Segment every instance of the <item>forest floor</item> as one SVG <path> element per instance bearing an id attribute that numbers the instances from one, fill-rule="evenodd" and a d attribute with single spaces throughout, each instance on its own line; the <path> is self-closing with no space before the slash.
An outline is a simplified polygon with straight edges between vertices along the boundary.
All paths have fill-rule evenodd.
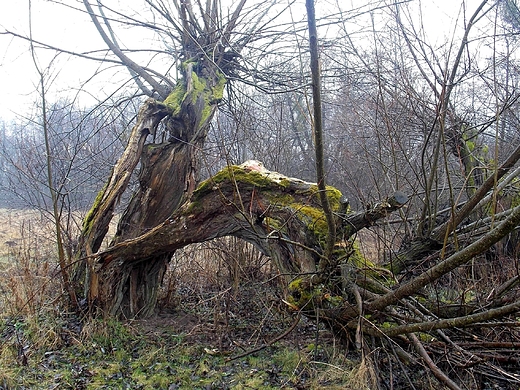
<path id="1" fill-rule="evenodd" d="M 145 320 L 119 320 L 83 317 L 66 309 L 52 242 L 52 227 L 41 214 L 33 211 L 0 210 L 0 389 L 326 389 L 438 389 L 443 388 L 422 363 L 403 364 L 392 350 L 372 340 L 365 354 L 339 340 L 321 323 L 304 317 L 300 318 L 283 302 L 283 287 L 269 261 L 251 246 L 233 238 L 217 240 L 176 252 L 162 285 L 157 314 Z M 469 384 L 464 389 L 519 389 L 516 385 L 488 376 L 475 375 L 477 386 Z M 463 371 L 450 361 L 450 350 L 442 343 L 432 350 L 440 363 L 447 364 L 455 373 Z M 361 248 L 366 256 L 377 257 L 377 247 Z"/>
<path id="2" fill-rule="evenodd" d="M 174 258 L 161 292 L 160 308 L 155 316 L 145 320 L 123 321 L 84 318 L 65 309 L 52 244 L 52 227 L 40 213 L 33 211 L 0 209 L 0 389 L 364 389 L 373 370 L 369 360 L 361 360 L 358 353 L 349 351 L 324 327 L 288 311 L 280 296 L 280 288 L 262 257 L 239 243 L 232 251 L 244 250 L 242 258 L 230 263 L 220 244 L 210 250 L 195 248 Z"/>
<path id="3" fill-rule="evenodd" d="M 302 319 L 289 336 L 271 345 L 271 341 L 290 327 L 295 318 L 282 314 L 274 322 L 268 308 L 261 312 L 254 308 L 243 308 L 247 313 L 229 312 L 229 324 L 215 311 L 215 307 L 191 307 L 191 311 L 165 310 L 151 319 L 125 322 L 93 320 L 83 323 L 73 314 L 50 313 L 1 318 L 0 323 L 1 356 L 0 361 L 0 388 L 5 389 L 282 389 L 366 389 L 366 370 L 355 356 L 348 356 L 340 345 L 335 346 L 329 333 Z"/>

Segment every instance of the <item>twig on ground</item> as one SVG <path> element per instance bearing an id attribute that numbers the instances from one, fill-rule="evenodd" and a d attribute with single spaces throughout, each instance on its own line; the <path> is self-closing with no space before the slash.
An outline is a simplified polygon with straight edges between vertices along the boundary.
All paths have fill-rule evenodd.
<path id="1" fill-rule="evenodd" d="M 279 341 L 285 337 L 293 331 L 300 321 L 301 317 L 301 313 L 298 313 L 298 314 L 295 320 L 291 325 L 289 329 L 288 329 L 280 335 L 275 338 L 269 342 L 257 348 L 250 351 L 245 352 L 230 358 L 226 359 L 226 362 L 228 362 L 247 356 L 260 351 L 270 346 Z"/>
<path id="2" fill-rule="evenodd" d="M 461 390 L 461 388 L 454 382 L 441 370 L 439 368 L 433 361 L 429 356 L 422 344 L 419 340 L 416 335 L 412 333 L 408 335 L 415 347 L 417 351 L 423 359 L 437 379 L 444 384 L 449 388 L 453 390 Z"/>

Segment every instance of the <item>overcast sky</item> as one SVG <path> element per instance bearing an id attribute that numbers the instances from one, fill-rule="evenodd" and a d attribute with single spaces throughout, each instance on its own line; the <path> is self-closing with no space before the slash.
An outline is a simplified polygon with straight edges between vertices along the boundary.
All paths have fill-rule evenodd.
<path id="1" fill-rule="evenodd" d="M 52 62 L 51 71 L 48 80 L 53 97 L 76 98 L 80 104 L 90 104 L 112 92 L 115 84 L 129 78 L 127 74 L 120 71 L 115 73 L 109 69 L 104 71 L 105 77 L 97 78 L 85 85 L 86 80 L 99 69 L 99 63 L 85 61 L 66 54 L 61 54 L 56 57 L 54 51 L 38 49 L 37 53 L 39 65 L 46 69 Z M 0 97 L 0 118 L 10 119 L 19 114 L 30 112 L 37 97 L 35 93 L 37 89 L 38 77 L 29 52 L 29 42 L 5 35 L 0 35 L 0 82 L 2 93 Z M 105 47 L 86 14 L 48 0 L 32 0 L 32 22 L 34 39 L 72 51 L 83 52 Z M 422 7 L 426 7 L 424 23 L 433 39 L 441 39 L 452 32 L 462 1 L 456 0 L 423 1 Z M 0 31 L 8 30 L 27 37 L 29 33 L 29 0 L 4 2 L 0 15 Z M 115 4 L 122 4 L 135 10 L 145 2 L 141 0 L 109 0 Z M 324 6 L 334 4 L 333 0 L 318 0 L 317 13 Z M 468 8 L 472 13 L 480 1 L 470 0 Z M 57 0 L 61 2 L 82 6 L 75 0 Z M 352 6 L 360 1 L 338 0 Z M 82 87 L 92 95 L 75 93 Z M 302 11 L 304 1 L 300 0 L 297 8 Z M 414 0 L 418 5 L 420 0 Z"/>

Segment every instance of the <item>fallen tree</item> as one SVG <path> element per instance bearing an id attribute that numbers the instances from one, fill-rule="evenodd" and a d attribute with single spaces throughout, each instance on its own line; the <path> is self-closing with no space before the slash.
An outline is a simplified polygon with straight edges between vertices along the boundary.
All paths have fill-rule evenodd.
<path id="1" fill-rule="evenodd" d="M 427 333 L 456 346 L 441 330 L 474 326 L 513 314 L 519 311 L 518 274 L 498 286 L 483 304 L 481 295 L 451 303 L 433 294 L 437 283 L 511 233 L 520 224 L 520 206 L 512 207 L 507 213 L 494 215 L 477 237 L 471 237 L 462 247 L 459 233 L 463 233 L 462 221 L 484 207 L 499 184 L 512 181 L 520 153 L 518 148 L 485 180 L 470 195 L 464 204 L 452 206 L 448 220 L 425 229 L 426 219 L 436 222 L 436 214 L 419 220 L 419 231 L 409 245 L 391 256 L 387 263 L 375 264 L 362 256 L 356 245 L 356 232 L 372 226 L 407 204 L 409 198 L 399 191 L 357 212 L 350 210 L 340 191 L 332 187 L 307 182 L 268 170 L 261 163 L 253 161 L 227 167 L 199 184 L 199 152 L 203 148 L 210 124 L 229 77 L 238 67 L 237 57 L 249 39 L 233 41 L 232 34 L 244 5 L 242 0 L 225 25 L 219 24 L 217 3 L 208 2 L 197 18 L 188 0 L 178 4 L 179 19 L 172 24 L 179 36 L 182 49 L 178 80 L 174 83 L 147 71 L 128 59 L 105 34 L 100 33 L 120 61 L 150 85 L 149 98 L 141 107 L 126 148 L 85 219 L 76 258 L 78 265 L 73 279 L 80 285 L 92 311 L 99 309 L 104 315 L 131 318 L 151 316 L 155 311 L 158 291 L 167 265 L 175 251 L 190 244 L 225 236 L 235 236 L 251 243 L 271 259 L 284 284 L 286 304 L 290 309 L 324 322 L 344 339 L 361 349 L 365 345 L 363 335 L 394 343 L 411 345 L 441 381 L 456 389 L 428 356 L 417 334 Z M 114 239 L 108 249 L 100 251 L 116 206 L 140 162 L 139 184 L 123 214 Z M 85 2 L 86 7 L 98 29 L 103 30 L 98 18 Z M 171 16 L 158 6 L 157 11 L 171 23 Z M 428 180 L 435 180 L 434 169 Z M 441 147 L 442 131 L 437 146 Z"/>
<path id="2" fill-rule="evenodd" d="M 470 326 L 478 322 L 495 319 L 519 311 L 520 302 L 514 300 L 507 305 L 499 299 L 483 310 L 479 310 L 469 302 L 458 305 L 436 303 L 435 307 L 421 297 L 424 288 L 484 251 L 520 224 L 520 207 L 515 208 L 511 214 L 492 230 L 471 245 L 433 266 L 409 281 L 396 283 L 390 268 L 374 264 L 362 256 L 356 248 L 355 235 L 360 229 L 370 226 L 404 205 L 407 200 L 406 194 L 398 193 L 362 212 L 355 212 L 345 209 L 340 192 L 331 186 L 326 189 L 335 216 L 338 238 L 331 264 L 326 274 L 316 271 L 326 243 L 327 227 L 320 203 L 317 185 L 267 170 L 258 161 L 249 161 L 239 166 L 229 166 L 199 185 L 190 199 L 161 223 L 140 236 L 119 242 L 106 250 L 94 255 L 94 269 L 100 282 L 100 295 L 111 299 L 103 303 L 110 309 L 123 299 L 121 290 L 115 292 L 112 275 L 122 269 L 149 262 L 155 258 L 168 255 L 190 244 L 230 235 L 238 237 L 255 245 L 261 252 L 270 257 L 288 285 L 288 303 L 291 308 L 327 322 L 333 328 L 350 339 L 356 331 L 379 336 L 394 336 L 421 331 Z M 130 302 L 140 302 L 136 291 L 130 291 Z M 517 277 L 503 287 L 509 290 L 518 282 Z"/>

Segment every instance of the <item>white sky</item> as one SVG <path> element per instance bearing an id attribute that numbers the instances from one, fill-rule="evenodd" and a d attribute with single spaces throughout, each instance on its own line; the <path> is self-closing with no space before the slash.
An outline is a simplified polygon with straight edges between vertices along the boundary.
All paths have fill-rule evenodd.
<path id="1" fill-rule="evenodd" d="M 29 52 L 29 42 L 1 34 L 0 39 L 0 84 L 3 92 L 0 96 L 0 117 L 11 117 L 15 114 L 26 113 L 36 98 L 35 93 L 38 81 L 38 77 Z M 89 47 L 89 41 L 85 39 L 85 32 L 91 30 L 87 19 L 72 10 L 57 6 L 49 2 L 40 0 L 33 0 L 32 8 L 33 16 L 33 35 L 35 39 L 69 49 L 76 50 L 80 47 Z M 2 12 L 0 16 L 0 27 L 27 37 L 29 33 L 28 0 L 13 2 L 6 2 L 2 7 Z M 70 86 L 79 86 L 80 74 L 71 66 L 65 66 L 68 61 L 75 62 L 70 56 L 62 55 L 55 60 L 53 69 L 56 77 L 60 79 L 66 79 Z M 53 52 L 38 50 L 37 52 L 42 68 L 46 68 L 54 56 Z M 99 40 L 95 34 L 89 34 L 93 41 Z"/>
<path id="2" fill-rule="evenodd" d="M 80 58 L 64 53 L 58 55 L 52 50 L 37 48 L 36 50 L 39 67 L 46 71 L 46 81 L 49 100 L 63 98 L 78 100 L 80 104 L 92 104 L 113 92 L 119 83 L 129 79 L 129 74 L 121 68 L 114 70 L 112 66 Z M 86 12 L 68 7 L 46 0 L 32 0 L 32 33 L 34 40 L 72 52 L 86 52 L 98 49 L 107 49 L 99 35 Z M 30 53 L 30 45 L 28 41 L 7 35 L 0 35 L 0 83 L 3 92 L 0 96 L 0 118 L 9 119 L 30 112 L 36 100 L 38 100 L 39 78 Z M 29 0 L 7 2 L 0 13 L 0 31 L 7 30 L 25 36 L 29 36 Z M 90 78 L 96 73 L 103 69 L 100 77 Z M 78 7 L 82 7 L 81 3 L 68 1 Z M 88 93 L 77 93 L 82 88 Z"/>
<path id="3" fill-rule="evenodd" d="M 97 33 L 87 14 L 64 6 L 48 0 L 32 0 L 33 39 L 64 49 L 83 52 L 94 49 L 104 49 L 105 45 Z M 36 93 L 38 77 L 29 54 L 29 42 L 5 35 L 0 35 L 0 82 L 2 92 L 0 96 L 0 118 L 9 119 L 30 112 L 37 97 Z M 79 103 L 91 104 L 113 91 L 117 83 L 128 78 L 128 74 L 120 69 L 115 73 L 110 70 L 104 71 L 105 77 L 99 77 L 90 82 L 85 89 L 93 95 L 82 94 L 80 99 L 76 93 L 81 87 L 83 82 L 96 72 L 100 64 L 76 58 L 66 54 L 60 54 L 56 59 L 53 51 L 38 49 L 37 53 L 40 66 L 45 69 L 52 62 L 51 75 L 48 79 L 51 90 L 50 97 L 79 98 Z M 426 8 L 423 22 L 427 30 L 439 39 L 452 33 L 455 19 L 459 13 L 462 0 L 423 1 L 422 6 Z M 0 31 L 9 30 L 24 36 L 29 36 L 29 0 L 20 1 L 4 1 L 0 14 Z M 144 0 L 111 0 L 115 4 L 122 4 L 126 6 L 141 5 Z M 334 0 L 318 0 L 316 7 L 318 14 L 322 6 L 334 4 Z M 468 8 L 472 13 L 480 1 L 470 0 Z M 68 3 L 82 7 L 81 2 L 70 1 Z M 300 11 L 304 1 L 300 1 L 298 6 Z M 420 5 L 420 0 L 414 0 L 415 5 Z M 349 4 L 360 3 L 353 0 Z M 347 0 L 336 0 L 342 2 Z"/>

